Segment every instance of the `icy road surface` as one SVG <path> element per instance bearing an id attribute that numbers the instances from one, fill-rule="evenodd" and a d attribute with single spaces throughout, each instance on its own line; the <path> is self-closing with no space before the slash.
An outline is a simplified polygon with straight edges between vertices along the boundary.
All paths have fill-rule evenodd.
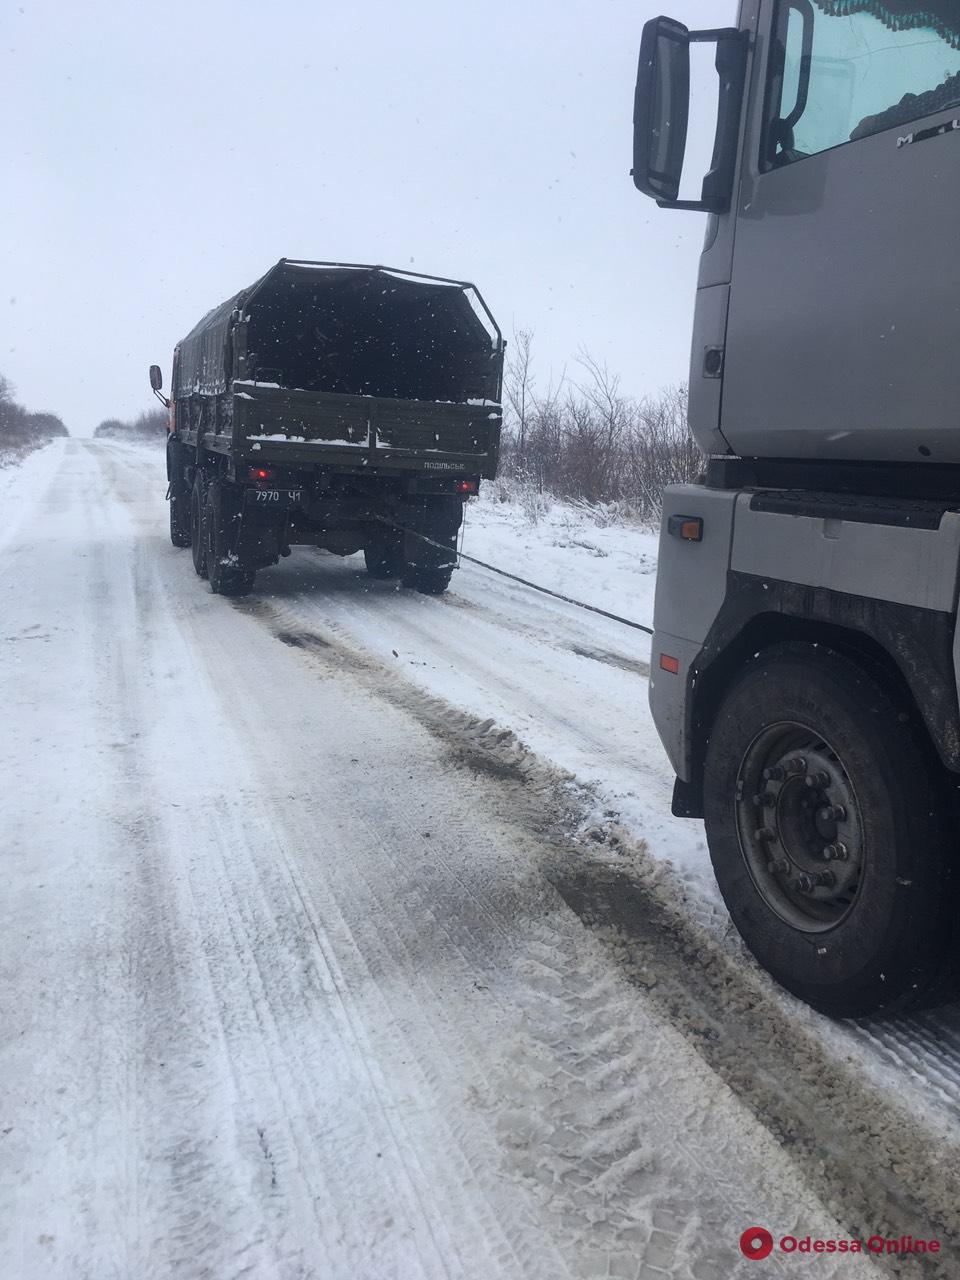
<path id="1" fill-rule="evenodd" d="M 722 1280 L 735 1275 L 956 1276 L 960 1269 L 956 1027 L 949 1014 L 901 1028 L 833 1028 L 774 990 L 729 937 L 697 864 L 699 827 L 666 820 L 670 777 L 649 726 L 640 638 L 467 568 L 439 601 L 369 582 L 359 562 L 299 551 L 239 603 L 213 596 L 167 539 L 161 458 L 114 442 L 62 441 L 5 475 L 0 507 L 0 770 L 4 792 L 0 968 L 0 1277 L 99 1280 L 181 1277 L 376 1280 L 623 1277 Z M 738 1237 L 755 1223 L 795 1236 L 940 1235 L 945 1254 L 916 1263 L 851 1257 L 741 1259 Z M 493 516 L 470 545 L 508 553 L 521 534 Z M 639 583 L 636 600 L 605 601 L 644 619 L 650 592 Z M 557 574 L 557 547 L 542 556 L 541 575 Z"/>

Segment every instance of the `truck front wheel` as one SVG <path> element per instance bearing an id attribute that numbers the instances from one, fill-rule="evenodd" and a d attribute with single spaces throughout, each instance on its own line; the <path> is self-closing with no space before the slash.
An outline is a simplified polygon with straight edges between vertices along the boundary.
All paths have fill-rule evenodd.
<path id="1" fill-rule="evenodd" d="M 824 647 L 796 644 L 765 651 L 746 668 L 719 708 L 706 752 L 704 786 L 706 833 L 717 881 L 735 925 L 760 963 L 784 986 L 822 1012 L 835 1017 L 865 1015 L 882 1009 L 919 1007 L 951 997 L 956 986 L 952 943 L 957 881 L 947 793 L 937 761 L 926 751 L 917 717 L 853 661 Z"/>
<path id="2" fill-rule="evenodd" d="M 208 487 L 205 518 L 206 538 L 206 564 L 212 592 L 235 597 L 248 594 L 254 585 L 255 571 L 241 567 L 237 561 L 236 551 L 241 515 L 241 496 L 239 492 L 215 478 Z"/>

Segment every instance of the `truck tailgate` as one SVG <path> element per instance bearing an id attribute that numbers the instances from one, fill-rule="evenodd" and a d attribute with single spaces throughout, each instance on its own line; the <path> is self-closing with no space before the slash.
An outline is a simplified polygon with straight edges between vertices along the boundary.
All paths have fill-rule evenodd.
<path id="1" fill-rule="evenodd" d="M 348 466 L 403 472 L 426 470 L 463 472 L 492 479 L 496 472 L 502 417 L 501 407 L 495 403 L 462 404 L 290 390 L 262 383 L 234 382 L 234 449 L 239 456 L 292 465 Z"/>

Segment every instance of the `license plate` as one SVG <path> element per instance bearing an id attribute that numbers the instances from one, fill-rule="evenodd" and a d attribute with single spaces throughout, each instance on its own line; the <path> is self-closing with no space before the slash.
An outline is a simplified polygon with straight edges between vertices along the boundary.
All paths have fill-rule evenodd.
<path id="1" fill-rule="evenodd" d="M 301 501 L 303 494 L 302 489 L 285 489 L 271 488 L 269 489 L 247 489 L 245 496 L 246 505 L 266 509 L 284 508 L 297 504 Z"/>

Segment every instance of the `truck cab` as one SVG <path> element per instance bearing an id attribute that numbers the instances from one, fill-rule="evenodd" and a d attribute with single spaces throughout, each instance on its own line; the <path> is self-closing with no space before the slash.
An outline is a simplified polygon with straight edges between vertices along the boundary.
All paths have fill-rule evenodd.
<path id="1" fill-rule="evenodd" d="M 651 684 L 652 713 L 677 775 L 674 813 L 703 818 L 719 887 L 748 948 L 785 986 L 824 1012 L 840 1017 L 932 1003 L 955 993 L 957 847 L 955 803 L 960 772 L 957 607 L 960 523 L 960 4 L 952 0 L 743 0 L 735 25 L 698 32 L 662 17 L 644 29 L 635 99 L 634 183 L 666 210 L 706 214 L 691 351 L 689 427 L 705 456 L 703 482 L 665 491 Z M 695 198 L 681 193 L 691 108 L 691 45 L 715 45 L 717 111 L 712 163 Z"/>

